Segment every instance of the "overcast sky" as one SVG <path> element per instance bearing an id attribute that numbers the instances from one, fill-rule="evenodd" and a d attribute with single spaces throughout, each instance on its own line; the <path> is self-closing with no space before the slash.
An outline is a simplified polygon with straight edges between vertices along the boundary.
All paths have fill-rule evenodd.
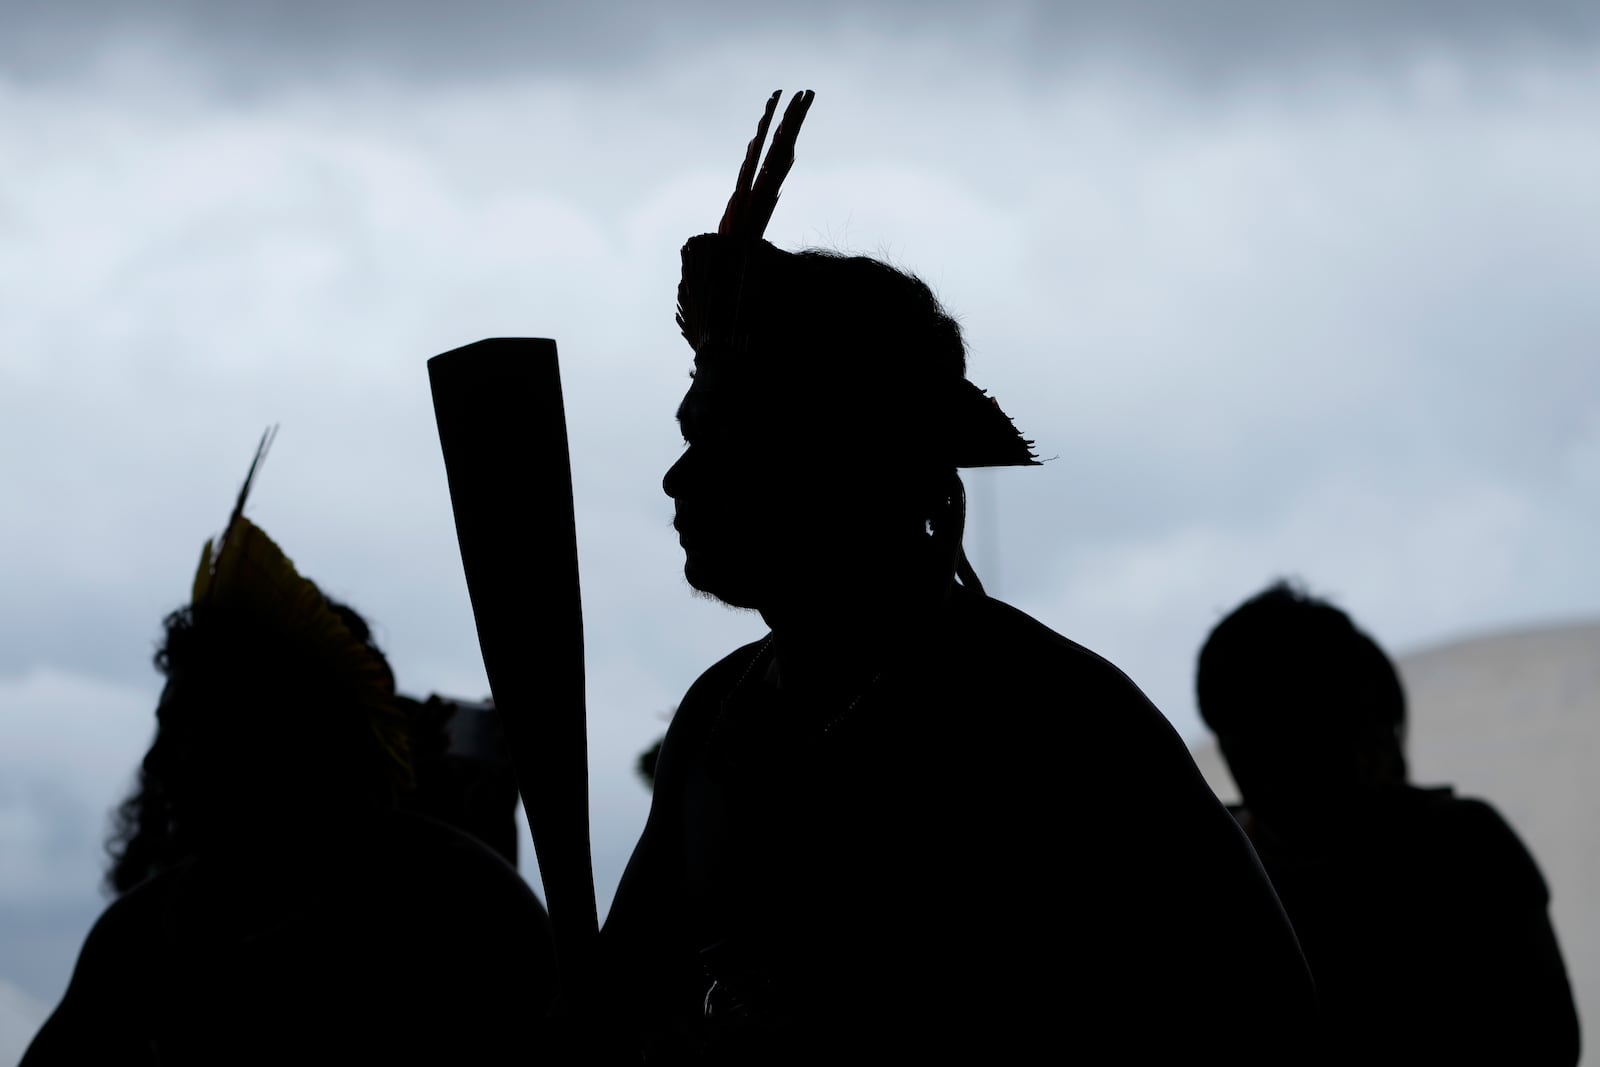
<path id="1" fill-rule="evenodd" d="M 282 424 L 249 511 L 309 576 L 371 618 L 407 692 L 485 695 L 427 391 L 426 357 L 488 335 L 556 337 L 568 404 L 586 614 L 596 866 L 604 909 L 648 804 L 630 767 L 698 671 L 763 627 L 689 595 L 659 478 L 681 447 L 672 418 L 691 359 L 672 322 L 679 245 L 715 224 L 764 97 L 776 87 L 818 92 L 770 238 L 880 254 L 926 278 L 966 328 L 972 379 L 991 391 L 1052 463 L 970 478 L 969 552 L 993 591 L 1122 666 L 1188 737 L 1200 736 L 1189 689 L 1195 649 L 1222 612 L 1281 573 L 1304 575 L 1398 652 L 1484 629 L 1600 614 L 1600 360 L 1600 138 L 1600 9 L 1591 3 L 1212 3 L 1133 3 L 1094 13 L 1070 4 L 994 5 L 981 17 L 953 4 L 814 5 L 761 16 L 752 4 L 456 5 L 361 2 L 231 5 L 0 4 L 0 852 L 0 982 L 53 1004 L 95 912 L 105 818 L 149 740 L 158 677 L 148 662 L 163 614 L 183 603 L 202 542 L 220 529 L 262 427 Z"/>

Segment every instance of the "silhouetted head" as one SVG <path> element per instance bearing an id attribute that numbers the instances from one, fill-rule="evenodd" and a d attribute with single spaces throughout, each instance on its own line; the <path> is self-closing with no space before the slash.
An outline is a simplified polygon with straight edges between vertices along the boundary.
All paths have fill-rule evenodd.
<path id="1" fill-rule="evenodd" d="M 1403 747 L 1406 699 L 1390 658 L 1342 611 L 1281 581 L 1241 605 L 1213 629 L 1199 655 L 1197 694 L 1201 716 L 1216 735 L 1244 801 L 1253 813 L 1282 830 L 1335 819 L 1346 806 L 1406 781 Z"/>
<path id="2" fill-rule="evenodd" d="M 137 791 L 120 807 L 111 848 L 114 864 L 107 880 L 119 891 L 185 858 L 232 842 L 302 836 L 336 827 L 363 813 L 390 808 L 408 773 L 392 752 L 395 725 L 382 723 L 390 738 L 379 737 L 372 715 L 375 676 L 393 701 L 393 680 L 382 654 L 371 643 L 367 623 L 351 608 L 330 600 L 326 604 L 370 654 L 369 669 L 352 672 L 345 661 L 326 655 L 315 635 L 286 631 L 269 620 L 233 610 L 191 605 L 169 614 L 154 662 L 167 679 L 156 713 L 157 733 L 142 763 Z"/>
<path id="3" fill-rule="evenodd" d="M 325 656 L 310 635 L 287 632 L 238 613 L 190 607 L 169 615 L 156 661 L 168 680 L 157 711 L 158 737 L 144 767 L 156 766 L 167 781 L 178 819 L 200 824 L 218 807 L 230 808 L 229 819 L 258 814 L 277 820 L 289 813 L 311 814 L 328 806 L 385 806 L 405 776 L 376 733 L 368 708 L 373 698 L 371 674 L 349 672 L 337 658 Z M 394 701 L 393 679 L 383 655 L 371 643 L 367 623 L 349 607 L 330 600 L 329 605 L 383 673 L 381 697 Z"/>
<path id="4" fill-rule="evenodd" d="M 677 413 L 688 450 L 663 479 L 677 506 L 675 524 L 686 553 L 686 576 L 695 587 L 736 606 L 766 608 L 793 595 L 816 596 L 888 574 L 951 575 L 959 548 L 963 510 L 957 467 L 1035 463 L 1030 447 L 992 400 L 965 378 L 965 350 L 959 327 L 922 281 L 879 260 L 818 250 L 788 253 L 761 239 L 810 99 L 802 93 L 787 111 L 759 177 L 754 167 L 778 98 L 773 95 L 718 232 L 691 238 L 683 248 L 677 322 L 696 355 L 693 382 Z"/>
<path id="5" fill-rule="evenodd" d="M 114 862 L 107 880 L 119 891 L 187 857 L 235 841 L 288 841 L 326 835 L 361 814 L 393 806 L 395 789 L 409 785 L 411 724 L 397 699 L 393 674 L 362 617 L 302 577 L 278 545 L 243 514 L 253 480 L 274 436 L 271 429 L 264 435 L 222 535 L 204 544 L 187 606 L 167 616 L 155 666 L 167 677 L 157 712 L 157 735 L 143 762 L 136 792 L 119 807 L 109 848 Z"/>
<path id="6" fill-rule="evenodd" d="M 662 486 L 676 504 L 675 525 L 686 554 L 686 576 L 696 588 L 741 607 L 766 607 L 770 598 L 834 587 L 887 566 L 927 567 L 950 573 L 962 533 L 962 497 L 954 457 L 939 447 L 939 395 L 964 384 L 964 349 L 958 327 L 921 281 L 872 259 L 812 251 L 793 255 L 772 250 L 761 303 L 741 352 L 713 342 L 696 353 L 694 380 L 677 413 L 687 450 L 667 473 Z"/>

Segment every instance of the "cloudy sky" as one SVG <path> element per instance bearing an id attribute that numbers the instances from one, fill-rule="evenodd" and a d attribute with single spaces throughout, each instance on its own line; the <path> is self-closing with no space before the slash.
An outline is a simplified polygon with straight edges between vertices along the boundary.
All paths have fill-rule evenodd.
<path id="1" fill-rule="evenodd" d="M 924 276 L 965 325 L 972 378 L 995 394 L 1052 463 L 971 477 L 970 554 L 993 591 L 1121 665 L 1188 737 L 1200 736 L 1189 688 L 1194 651 L 1220 613 L 1279 574 L 1301 574 L 1399 652 L 1479 630 L 1600 614 L 1600 360 L 1600 10 L 1590 3 L 1264 3 L 990 4 L 982 16 L 956 3 L 760 5 L 311 3 L 22 4 L 0 0 L 0 849 L 0 983 L 15 1002 L 53 1004 L 95 913 L 105 819 L 149 739 L 158 678 L 148 662 L 162 615 L 182 603 L 202 542 L 220 528 L 262 427 L 282 424 L 250 511 L 311 577 L 370 617 L 408 692 L 485 695 L 423 370 L 427 356 L 488 335 L 556 337 L 568 404 L 586 614 L 596 870 L 605 907 L 648 804 L 630 768 L 696 673 L 762 625 L 688 595 L 660 479 L 681 445 L 671 417 L 691 359 L 671 321 L 679 244 L 714 225 L 763 99 L 775 87 L 818 91 L 771 238 L 879 254 Z"/>

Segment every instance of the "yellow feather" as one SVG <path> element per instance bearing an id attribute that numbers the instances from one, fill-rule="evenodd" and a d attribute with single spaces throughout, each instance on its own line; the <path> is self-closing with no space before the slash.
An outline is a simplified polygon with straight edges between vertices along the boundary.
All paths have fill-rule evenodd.
<path id="1" fill-rule="evenodd" d="M 356 636 L 313 582 L 301 576 L 283 550 L 263 531 L 241 514 L 255 475 L 274 434 L 271 429 L 263 438 L 230 519 L 218 542 L 206 541 L 193 585 L 193 604 L 252 619 L 255 623 L 290 638 L 310 656 L 322 662 L 337 677 L 349 679 L 355 697 L 378 741 L 394 762 L 399 780 L 408 784 L 411 778 L 408 723 L 395 697 L 392 675 L 380 653 Z"/>

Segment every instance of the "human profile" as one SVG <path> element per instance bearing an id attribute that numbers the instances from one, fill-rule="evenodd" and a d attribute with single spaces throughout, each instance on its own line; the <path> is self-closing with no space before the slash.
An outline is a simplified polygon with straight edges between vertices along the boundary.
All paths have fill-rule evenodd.
<path id="1" fill-rule="evenodd" d="M 1243 834 L 1206 787 L 1179 737 L 1135 685 L 1110 663 L 985 592 L 961 548 L 965 506 L 959 468 L 1037 464 L 1033 449 L 994 400 L 968 380 L 961 329 L 921 280 L 880 260 L 819 250 L 783 252 L 762 239 L 812 94 L 800 93 L 787 108 L 764 165 L 756 167 L 779 96 L 770 100 L 717 233 L 692 237 L 683 248 L 678 325 L 694 351 L 693 380 L 677 411 L 686 449 L 665 475 L 689 585 L 700 594 L 761 614 L 771 633 L 709 667 L 680 702 L 658 756 L 651 812 L 601 935 L 613 1002 L 645 1062 L 814 1063 L 825 1057 L 992 1062 L 1109 1052 L 1120 1061 L 1294 1062 L 1309 1029 L 1315 998 L 1291 930 Z"/>

